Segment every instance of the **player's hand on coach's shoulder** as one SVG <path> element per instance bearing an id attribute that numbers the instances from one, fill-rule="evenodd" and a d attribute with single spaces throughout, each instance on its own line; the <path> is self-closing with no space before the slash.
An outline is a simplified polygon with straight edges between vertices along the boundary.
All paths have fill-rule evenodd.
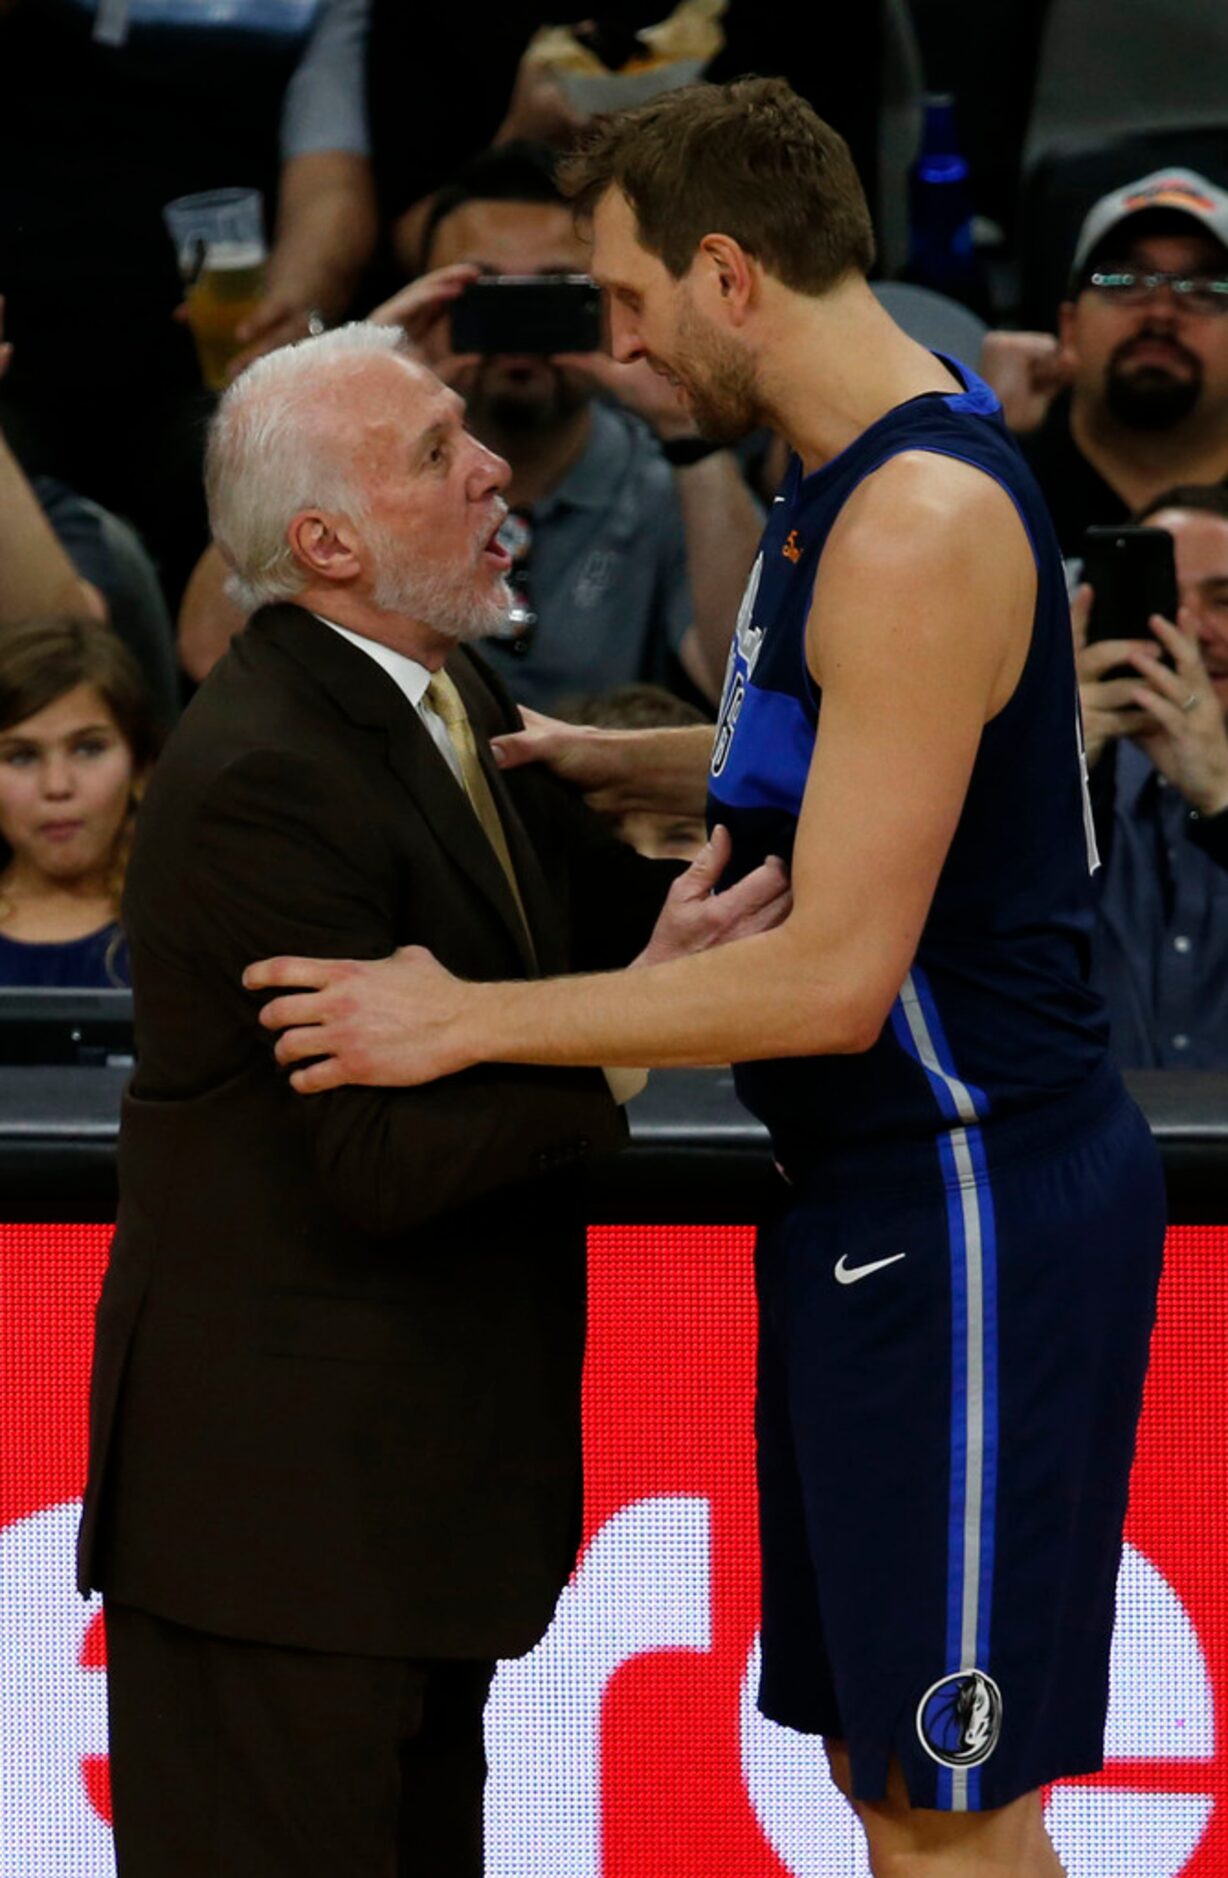
<path id="1" fill-rule="evenodd" d="M 688 870 L 674 881 L 648 945 L 633 963 L 638 966 L 658 964 L 772 929 L 785 919 L 792 908 L 792 895 L 784 863 L 774 855 L 723 893 L 716 891 L 733 849 L 728 831 L 719 824 Z"/>
<path id="2" fill-rule="evenodd" d="M 523 731 L 491 738 L 491 751 L 500 768 L 511 769 L 538 762 L 580 791 L 599 814 L 621 815 L 636 805 L 623 795 L 631 780 L 631 732 L 607 731 L 558 719 L 522 706 Z"/>
<path id="3" fill-rule="evenodd" d="M 521 707 L 524 730 L 490 739 L 492 752 L 500 767 L 508 770 L 537 761 L 583 793 L 588 804 L 599 813 L 616 817 L 639 810 L 657 810 L 684 815 L 702 815 L 706 806 L 707 780 L 713 733 L 710 725 L 622 731 L 576 725 Z"/>

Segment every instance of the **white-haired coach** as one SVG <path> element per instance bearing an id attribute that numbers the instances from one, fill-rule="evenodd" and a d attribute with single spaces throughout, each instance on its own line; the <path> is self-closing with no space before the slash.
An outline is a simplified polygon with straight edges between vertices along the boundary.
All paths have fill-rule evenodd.
<path id="1" fill-rule="evenodd" d="M 256 613 L 176 728 L 143 805 L 124 909 L 134 976 L 138 1064 L 122 1122 L 120 1219 L 99 1311 L 80 1581 L 105 1593 L 116 1841 L 120 1878 L 477 1878 L 481 1870 L 482 1710 L 495 1658 L 525 1652 L 543 1633 L 575 1557 L 579 1508 L 579 1388 L 584 1319 L 582 1228 L 553 1218 L 551 1188 L 587 1155 L 619 1145 L 626 1130 L 601 1071 L 483 1068 L 418 1091 L 354 1089 L 305 1101 L 289 1088 L 241 975 L 247 962 L 278 951 L 367 959 L 419 942 L 468 979 L 505 979 L 624 963 L 646 945 L 675 867 L 634 856 L 545 773 L 498 774 L 486 739 L 520 721 L 495 679 L 460 643 L 500 622 L 508 557 L 496 544 L 507 467 L 464 429 L 461 402 L 382 329 L 355 326 L 271 355 L 250 368 L 220 404 L 207 471 L 215 535 Z M 712 848 L 672 892 L 656 948 L 715 942 L 738 919 L 769 920 L 782 883 L 776 868 L 712 900 Z"/>

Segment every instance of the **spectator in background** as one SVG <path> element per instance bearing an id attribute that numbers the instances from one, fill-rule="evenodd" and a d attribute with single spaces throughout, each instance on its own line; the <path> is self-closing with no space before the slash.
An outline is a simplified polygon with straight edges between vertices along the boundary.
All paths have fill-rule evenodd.
<path id="1" fill-rule="evenodd" d="M 49 473 L 136 523 L 155 557 L 173 604 L 207 537 L 199 470 L 205 399 L 189 331 L 173 317 L 182 296 L 176 259 L 162 222 L 162 206 L 176 196 L 218 186 L 254 186 L 264 191 L 272 238 L 265 297 L 247 323 L 251 354 L 286 342 L 345 312 L 376 237 L 362 79 L 367 0 L 104 0 L 11 0 L 0 9 L 0 276 L 17 350 L 4 398 L 6 430 L 28 473 Z"/>
<path id="2" fill-rule="evenodd" d="M 488 640 L 483 650 L 518 700 L 548 710 L 568 690 L 598 690 L 645 679 L 684 690 L 711 706 L 717 701 L 739 600 L 757 547 L 763 517 L 732 451 L 701 443 L 673 385 L 644 366 L 617 366 L 604 352 L 553 358 L 526 355 L 459 358 L 452 353 L 448 316 L 455 299 L 478 275 L 557 275 L 585 271 L 589 251 L 553 178 L 553 152 L 541 145 L 511 144 L 485 154 L 437 198 L 426 239 L 427 274 L 385 303 L 372 317 L 383 323 L 401 323 L 436 372 L 466 399 L 469 427 L 512 466 L 507 496 L 513 512 L 503 538 L 514 556 L 520 606 L 506 637 Z M 190 584 L 180 622 L 181 657 L 194 676 L 203 676 L 243 617 L 223 596 L 224 569 L 212 554 Z"/>
<path id="3" fill-rule="evenodd" d="M 1046 497 L 1065 555 L 1078 555 L 1086 526 L 1120 524 L 1173 484 L 1218 482 L 1228 475 L 1228 194 L 1192 171 L 1159 170 L 1101 199 L 1084 220 L 1072 262 L 1070 298 L 1059 310 L 1059 336 L 997 332 L 987 338 L 979 369 L 998 393 Z"/>
<path id="4" fill-rule="evenodd" d="M 377 183 L 384 220 L 395 225 L 395 247 L 402 274 L 418 271 L 426 199 L 484 147 L 529 137 L 566 148 L 585 119 L 560 86 L 524 55 L 537 28 L 547 21 L 593 17 L 584 6 L 544 8 L 540 0 L 506 0 L 483 11 L 479 42 L 472 13 L 459 7 L 411 7 L 402 0 L 373 0 L 368 53 L 368 86 Z M 746 72 L 782 73 L 845 136 L 870 199 L 875 199 L 881 94 L 884 81 L 883 0 L 869 0 L 824 17 L 822 57 L 815 57 L 807 34 L 798 31 L 797 8 L 780 0 L 731 0 L 720 22 L 725 42 L 704 76 L 722 82 Z M 675 0 L 602 0 L 593 37 L 616 44 L 670 14 Z M 416 90 L 413 110 L 406 110 L 406 91 L 423 72 L 431 77 Z"/>
<path id="5" fill-rule="evenodd" d="M 110 632 L 92 621 L 48 619 L 7 626 L 0 636 L 0 984 L 87 987 L 125 986 L 129 983 L 127 949 L 119 925 L 119 905 L 135 810 L 157 750 L 158 732 L 146 690 L 133 658 Z"/>
<path id="6" fill-rule="evenodd" d="M 120 517 L 51 477 L 36 477 L 30 487 L 60 547 L 72 565 L 83 593 L 94 600 L 88 612 L 109 626 L 135 657 L 159 717 L 169 725 L 180 709 L 180 683 L 172 624 L 155 568 L 136 530 Z M 0 443 L 0 453 L 13 465 L 11 453 Z"/>
<path id="7" fill-rule="evenodd" d="M 657 685 L 629 684 L 605 693 L 568 697 L 559 702 L 558 715 L 565 721 L 610 730 L 636 730 L 705 724 L 703 712 Z M 708 839 L 703 815 L 669 814 L 647 809 L 628 810 L 614 817 L 611 824 L 615 833 L 641 854 L 654 859 L 694 860 Z"/>
<path id="8" fill-rule="evenodd" d="M 67 614 L 109 623 L 135 656 L 160 716 L 169 723 L 178 710 L 179 692 L 171 625 L 152 565 L 134 531 L 114 515 L 50 477 L 26 478 L 0 430 L 0 629 L 27 618 Z M 3 300 L 0 296 L 0 380 L 8 369 L 12 348 L 3 339 Z"/>
<path id="9" fill-rule="evenodd" d="M 1101 857 L 1094 964 L 1109 1009 L 1113 1052 L 1128 1067 L 1228 1069 L 1228 612 L 1228 489 L 1218 486 L 1177 487 L 1162 494 L 1136 517 L 1173 535 L 1181 610 L 1178 623 L 1160 621 L 1153 627 L 1160 644 L 1117 639 L 1082 645 L 1078 657 L 1081 702 Z M 1094 596 L 1084 587 L 1075 604 L 1076 634 L 1082 642 Z M 1174 671 L 1159 664 L 1160 646 L 1172 654 Z"/>

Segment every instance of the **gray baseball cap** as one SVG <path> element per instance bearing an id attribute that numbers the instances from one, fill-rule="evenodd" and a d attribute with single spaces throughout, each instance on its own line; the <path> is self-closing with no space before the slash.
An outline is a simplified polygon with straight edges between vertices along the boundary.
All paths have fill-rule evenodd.
<path id="1" fill-rule="evenodd" d="M 1079 232 L 1071 269 L 1071 292 L 1077 291 L 1087 260 L 1102 241 L 1122 223 L 1136 215 L 1159 210 L 1181 213 L 1201 225 L 1228 250 L 1228 193 L 1197 172 L 1172 167 L 1156 171 L 1101 198 L 1088 213 Z"/>

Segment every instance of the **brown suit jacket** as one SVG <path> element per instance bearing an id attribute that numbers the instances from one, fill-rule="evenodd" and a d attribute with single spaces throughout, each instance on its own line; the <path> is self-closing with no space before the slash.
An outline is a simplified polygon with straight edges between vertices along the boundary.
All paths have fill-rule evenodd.
<path id="1" fill-rule="evenodd" d="M 138 1063 L 120 1130 L 120 1217 L 98 1315 L 80 1583 L 168 1619 L 224 1635 L 353 1653 L 491 1657 L 522 1653 L 541 1636 L 574 1559 L 580 1505 L 579 1393 L 584 1311 L 582 1223 L 556 1204 L 569 1167 L 626 1136 L 600 1073 L 488 1065 L 413 1091 L 351 1088 L 304 1099 L 292 1092 L 239 978 L 246 963 L 274 953 L 374 957 L 420 942 L 463 978 L 497 979 L 621 964 L 645 941 L 672 873 L 614 842 L 566 789 L 535 768 L 501 775 L 484 740 L 519 720 L 496 679 L 463 649 L 448 661 L 474 723 L 516 868 L 537 957 L 531 958 L 507 883 L 463 795 L 413 708 L 376 663 L 300 608 L 282 605 L 260 612 L 195 698 L 168 744 L 142 808 L 123 915 L 132 953 Z"/>

